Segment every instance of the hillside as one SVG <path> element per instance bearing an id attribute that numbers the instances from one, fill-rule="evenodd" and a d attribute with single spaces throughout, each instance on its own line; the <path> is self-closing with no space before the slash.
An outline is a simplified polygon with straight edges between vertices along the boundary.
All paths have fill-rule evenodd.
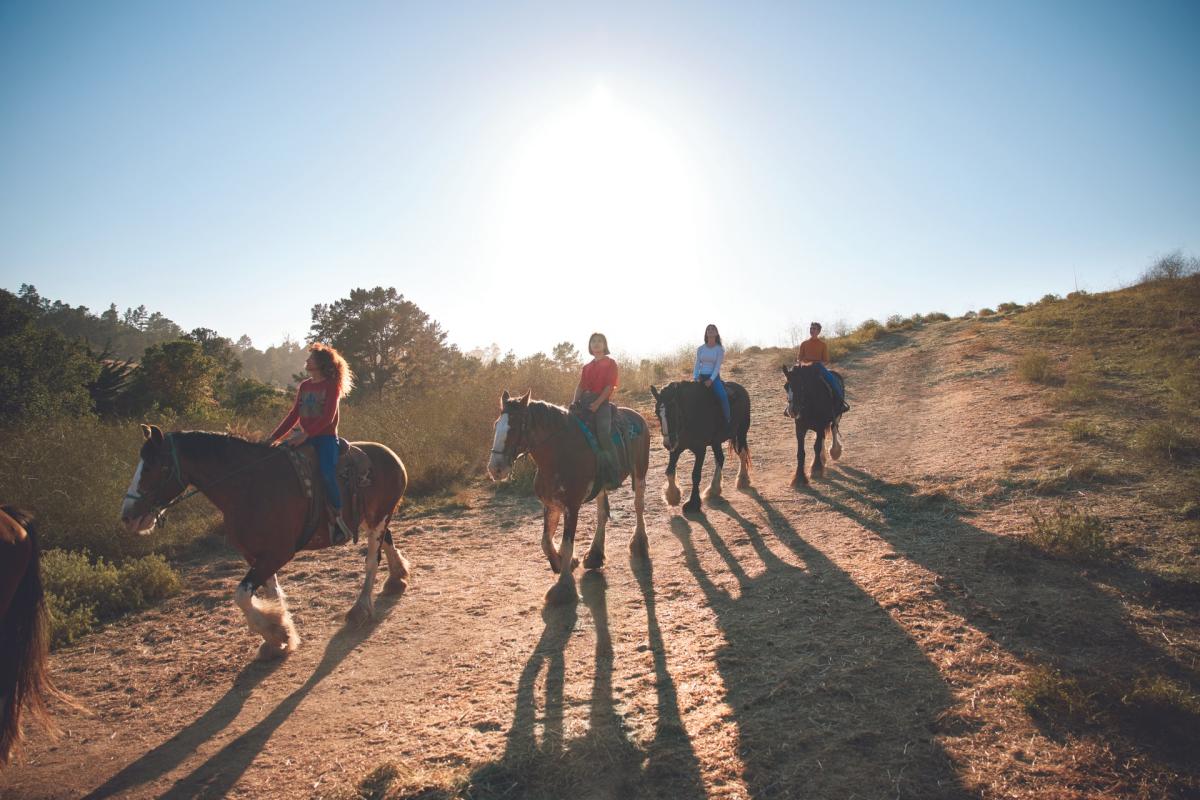
<path id="1" fill-rule="evenodd" d="M 480 485 L 407 514 L 393 526 L 415 573 L 407 595 L 379 601 L 377 623 L 357 631 L 341 627 L 356 594 L 363 561 L 358 550 L 301 556 L 281 573 L 304 645 L 286 663 L 260 664 L 231 594 L 244 568 L 233 554 L 188 565 L 183 594 L 55 654 L 54 678 L 97 713 L 61 715 L 68 735 L 56 744 L 36 735 L 23 760 L 0 777 L 4 797 L 461 797 L 691 798 L 850 797 L 1185 797 L 1200 793 L 1200 769 L 1190 748 L 1200 734 L 1200 531 L 1195 516 L 1194 409 L 1177 400 L 1200 329 L 1190 283 L 1158 296 L 1142 286 L 1137 331 L 1101 339 L 1126 296 L 1074 298 L 1015 313 L 894 329 L 842 361 L 853 409 L 843 420 L 844 458 L 804 491 L 789 488 L 796 450 L 778 368 L 786 352 L 756 351 L 730 356 L 729 377 L 749 387 L 753 405 L 753 490 L 705 507 L 705 514 L 685 519 L 658 496 L 666 457 L 655 438 L 647 516 L 652 562 L 631 566 L 624 550 L 633 522 L 631 493 L 616 493 L 606 569 L 577 575 L 583 600 L 573 610 L 543 611 L 542 596 L 552 579 L 539 548 L 541 513 L 537 502 Z M 595 519 L 590 508 L 579 526 L 585 548 Z M 1168 447 L 1144 432 L 1166 426 Z"/>

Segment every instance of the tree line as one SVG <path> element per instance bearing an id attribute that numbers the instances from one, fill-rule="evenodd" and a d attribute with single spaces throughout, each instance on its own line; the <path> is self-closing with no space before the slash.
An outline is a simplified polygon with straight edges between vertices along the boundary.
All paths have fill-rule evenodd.
<path id="1" fill-rule="evenodd" d="M 304 344 L 291 340 L 259 351 L 245 335 L 234 341 L 209 328 L 184 329 L 159 312 L 150 312 L 143 305 L 120 312 L 115 303 L 98 315 L 86 308 L 43 298 L 31 284 L 23 284 L 16 294 L 0 289 L 0 345 L 6 355 L 0 361 L 0 425 L 31 416 L 86 415 L 120 418 L 163 412 L 192 417 L 221 412 L 235 416 L 254 416 L 291 402 L 290 390 L 301 378 L 306 344 L 319 341 L 338 348 L 358 377 L 350 401 L 414 398 L 433 392 L 480 369 L 508 371 L 523 367 L 559 372 L 576 370 L 581 362 L 578 350 L 569 342 L 558 343 L 549 356 L 542 353 L 518 360 L 512 352 L 502 353 L 497 345 L 465 353 L 447 342 L 447 333 L 440 324 L 394 288 L 354 288 L 347 297 L 311 308 L 311 327 Z"/>

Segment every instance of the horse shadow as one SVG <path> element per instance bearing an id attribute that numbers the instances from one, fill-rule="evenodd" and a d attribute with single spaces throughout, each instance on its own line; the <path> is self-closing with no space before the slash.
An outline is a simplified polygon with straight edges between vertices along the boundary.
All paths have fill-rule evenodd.
<path id="1" fill-rule="evenodd" d="M 376 603 L 376 617 L 372 623 L 359 627 L 344 626 L 328 641 L 322 659 L 306 682 L 278 704 L 270 713 L 251 728 L 229 743 L 162 794 L 161 798 L 224 798 L 281 724 L 285 722 L 312 690 L 323 680 L 386 619 L 399 597 L 381 596 Z M 278 660 L 270 663 L 253 662 L 243 669 L 228 692 L 211 708 L 182 731 L 133 762 L 86 796 L 86 800 L 95 800 L 120 795 L 165 775 L 196 752 L 199 746 L 215 736 L 237 717 L 254 687 L 275 671 L 282 662 Z"/>
<path id="2" fill-rule="evenodd" d="M 807 489 L 806 495 L 860 524 L 888 543 L 896 553 L 934 573 L 933 597 L 1023 662 L 1052 669 L 1083 680 L 1099 694 L 1115 692 L 1154 672 L 1193 686 L 1200 682 L 1200 672 L 1157 642 L 1139 635 L 1129 622 L 1129 612 L 1117 593 L 1102 590 L 1098 577 L 1118 585 L 1143 580 L 1067 561 L 1041 556 L 1015 539 L 989 533 L 968 522 L 964 508 L 915 495 L 912 486 L 887 482 L 861 470 L 843 465 L 840 474 L 831 474 L 821 490 Z M 1175 723 L 1160 715 L 1150 725 L 1133 714 L 1116 713 L 1111 720 L 1114 746 L 1132 759 L 1148 754 L 1171 761 L 1194 760 L 1194 755 L 1180 751 L 1179 731 L 1195 731 L 1196 718 Z M 1033 718 L 1046 735 L 1061 740 L 1094 724 L 1068 714 L 1052 718 L 1036 712 Z M 1118 709 L 1123 703 L 1111 697 L 1103 701 Z"/>
<path id="3" fill-rule="evenodd" d="M 698 761 L 682 723 L 675 686 L 667 669 L 665 646 L 656 616 L 651 564 L 641 559 L 630 559 L 648 614 L 648 635 L 655 671 L 658 712 L 653 740 L 645 745 L 637 743 L 615 703 L 613 690 L 614 658 L 608 618 L 607 583 L 602 571 L 587 572 L 581 579 L 581 599 L 590 611 L 596 630 L 595 669 L 589 706 L 589 726 L 586 735 L 566 742 L 563 730 L 563 689 L 566 676 L 564 653 L 578 618 L 574 606 L 543 610 L 545 628 L 520 677 L 505 753 L 495 762 L 483 766 L 471 773 L 470 786 L 483 796 L 534 796 L 602 796 L 626 798 L 671 796 L 683 800 L 706 798 Z M 545 667 L 545 699 L 540 743 L 537 736 L 536 683 Z"/>
<path id="4" fill-rule="evenodd" d="M 957 798 L 971 796 L 960 782 L 953 763 L 936 740 L 953 700 L 938 671 L 907 634 L 851 577 L 797 533 L 788 520 L 753 488 L 745 492 L 764 514 L 774 541 L 786 548 L 786 559 L 769 545 L 762 526 L 727 503 L 710 509 L 710 516 L 673 517 L 669 526 L 683 547 L 684 560 L 714 613 L 725 640 L 715 659 L 738 732 L 737 753 L 745 767 L 741 775 L 752 798 L 913 795 L 928 798 Z M 739 560 L 716 525 L 723 516 L 736 526 L 738 540 L 748 542 L 759 560 L 755 574 Z M 701 552 L 708 547 L 720 562 L 726 580 L 705 568 Z"/>

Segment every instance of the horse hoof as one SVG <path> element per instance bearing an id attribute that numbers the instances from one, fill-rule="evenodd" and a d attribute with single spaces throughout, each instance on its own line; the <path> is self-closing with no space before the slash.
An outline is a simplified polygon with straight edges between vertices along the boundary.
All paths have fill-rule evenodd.
<path id="1" fill-rule="evenodd" d="M 839 460 L 842 453 L 842 447 L 836 447 L 830 449 L 830 455 L 833 460 Z"/>
<path id="2" fill-rule="evenodd" d="M 805 487 L 809 485 L 809 480 L 802 474 L 794 477 L 791 482 L 791 487 L 796 489 Z"/>
<path id="3" fill-rule="evenodd" d="M 367 623 L 372 617 L 371 609 L 364 604 L 357 603 L 346 613 L 346 621 L 351 625 L 356 627 Z"/>
<path id="4" fill-rule="evenodd" d="M 825 474 L 825 471 L 823 467 L 819 468 L 814 468 L 812 471 L 812 478 L 823 478 Z"/>
<path id="5" fill-rule="evenodd" d="M 697 498 L 695 500 L 690 500 L 684 505 L 682 510 L 686 514 L 690 513 L 692 514 L 701 512 L 701 503 Z"/>
<path id="6" fill-rule="evenodd" d="M 277 644 L 272 642 L 265 641 L 259 646 L 256 658 L 258 662 L 270 662 L 284 657 L 289 651 L 286 645 Z"/>
<path id="7" fill-rule="evenodd" d="M 394 596 L 403 594 L 406 590 L 408 586 L 407 580 L 398 576 L 388 577 L 380 593 L 385 596 Z"/>
<path id="8" fill-rule="evenodd" d="M 630 553 L 633 557 L 641 559 L 649 559 L 648 536 L 643 532 L 634 536 L 630 541 L 629 547 Z"/>
<path id="9" fill-rule="evenodd" d="M 565 582 L 561 581 L 554 584 L 547 592 L 545 598 L 546 606 L 559 607 L 574 604 L 578 602 L 578 597 L 573 579 Z"/>
<path id="10" fill-rule="evenodd" d="M 736 484 L 736 488 L 739 490 L 746 490 L 750 488 L 751 484 L 748 476 L 743 474 L 738 477 Z"/>
<path id="11" fill-rule="evenodd" d="M 605 557 L 601 554 L 594 555 L 590 554 L 584 559 L 583 563 L 586 570 L 595 570 L 603 568 L 605 561 Z"/>
<path id="12" fill-rule="evenodd" d="M 668 485 L 664 487 L 663 492 L 664 501 L 669 505 L 673 507 L 679 505 L 681 500 L 681 492 L 678 487 Z"/>

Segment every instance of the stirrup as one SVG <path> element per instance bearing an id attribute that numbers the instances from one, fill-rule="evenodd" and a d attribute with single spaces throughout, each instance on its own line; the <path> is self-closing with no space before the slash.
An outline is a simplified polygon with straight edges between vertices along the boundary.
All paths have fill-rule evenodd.
<path id="1" fill-rule="evenodd" d="M 352 534 L 345 522 L 340 516 L 335 516 L 334 521 L 330 527 L 330 537 L 331 545 L 337 546 L 346 543 L 352 538 Z"/>

